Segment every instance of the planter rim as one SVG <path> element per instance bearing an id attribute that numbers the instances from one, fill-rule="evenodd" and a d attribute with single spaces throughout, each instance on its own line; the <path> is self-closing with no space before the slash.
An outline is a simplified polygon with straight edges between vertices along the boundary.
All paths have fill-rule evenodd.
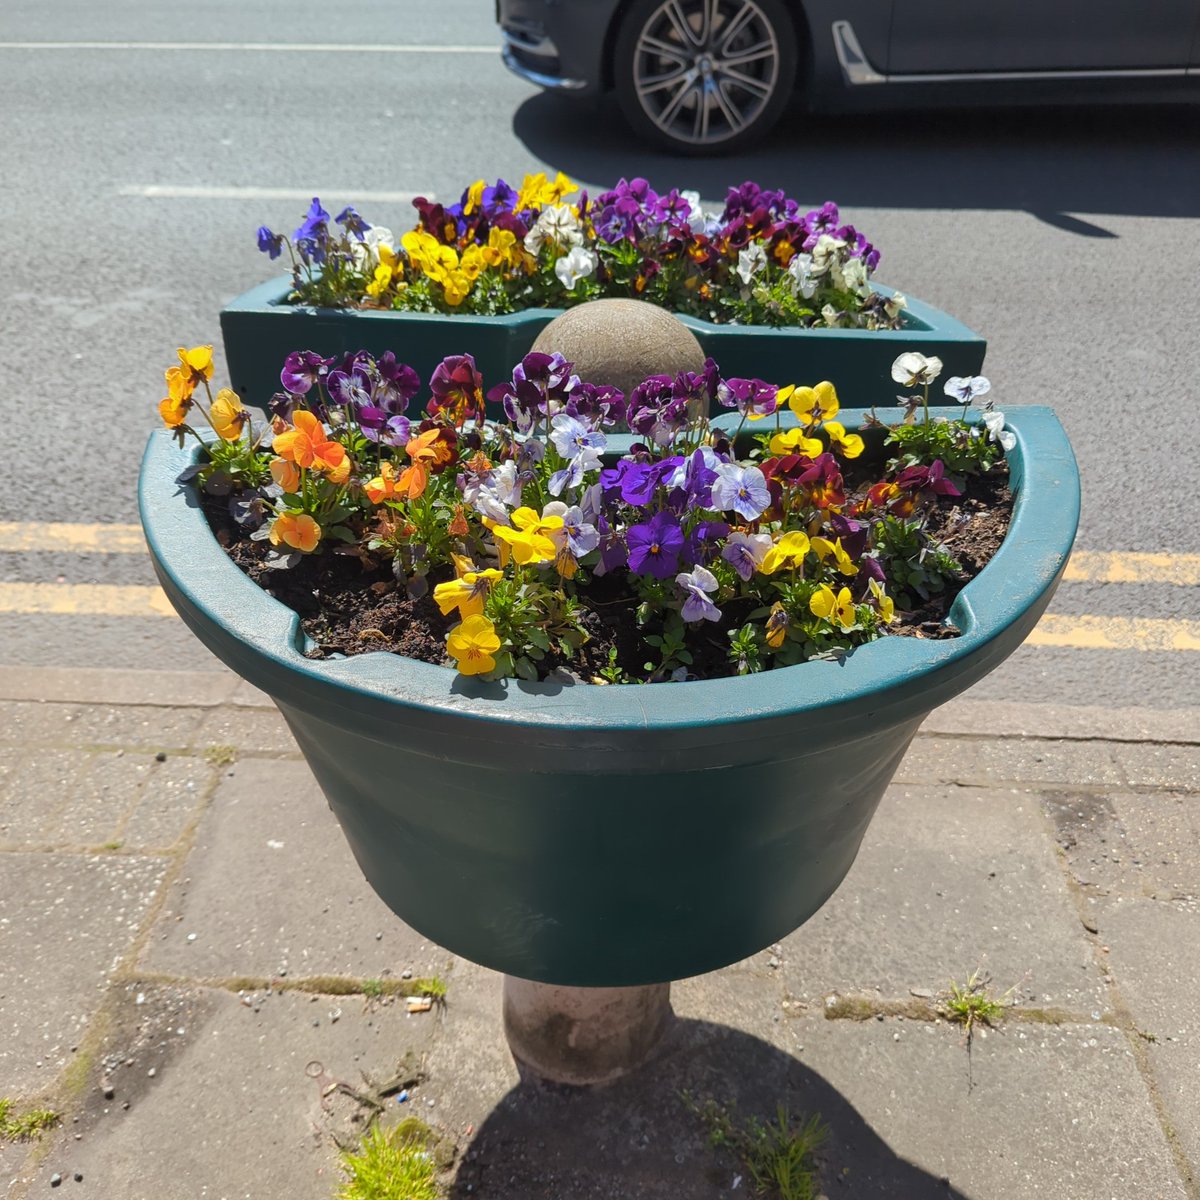
<path id="1" fill-rule="evenodd" d="M 851 705 L 884 721 L 928 710 L 965 688 L 1006 656 L 1037 620 L 1067 563 L 1079 517 L 1079 476 L 1070 444 L 1052 409 L 1040 406 L 1006 408 L 1006 424 L 1018 440 L 1008 457 L 1015 506 L 1006 540 L 986 568 L 959 593 L 948 615 L 962 636 L 938 641 L 890 635 L 856 649 L 839 661 L 812 661 L 748 676 L 660 685 L 590 685 L 565 680 L 488 682 L 460 676 L 452 669 L 384 652 L 315 661 L 303 656 L 309 642 L 295 614 L 240 571 L 213 536 L 191 484 L 179 484 L 176 477 L 198 456 L 198 446 L 181 450 L 166 429 L 150 434 L 139 478 L 139 510 L 159 581 L 179 614 L 209 648 L 251 683 L 291 706 L 343 713 L 348 725 L 365 706 L 390 725 L 421 717 L 455 716 L 473 721 L 473 735 L 487 742 L 520 736 L 521 730 L 556 731 L 556 740 L 578 734 L 650 734 L 671 729 L 709 729 Z M 861 428 L 866 411 L 842 410 L 846 428 Z M 959 417 L 961 409 L 931 409 L 934 416 Z"/>
<path id="2" fill-rule="evenodd" d="M 338 308 L 302 304 L 290 305 L 283 303 L 293 286 L 291 275 L 282 275 L 269 279 L 231 300 L 222 311 L 228 313 L 291 313 L 310 318 L 342 317 L 372 321 L 461 321 L 466 335 L 474 325 L 496 325 L 518 327 L 530 323 L 544 324 L 568 310 L 561 307 L 530 308 L 507 314 L 494 315 L 429 313 L 376 309 Z M 710 322 L 688 314 L 675 314 L 682 323 L 694 332 L 712 338 L 752 333 L 756 337 L 856 339 L 864 336 L 919 345 L 926 340 L 979 341 L 980 335 L 949 314 L 905 293 L 910 324 L 899 330 L 866 330 L 854 328 L 795 328 Z M 894 296 L 898 290 L 872 281 L 871 289 L 887 297 Z"/>

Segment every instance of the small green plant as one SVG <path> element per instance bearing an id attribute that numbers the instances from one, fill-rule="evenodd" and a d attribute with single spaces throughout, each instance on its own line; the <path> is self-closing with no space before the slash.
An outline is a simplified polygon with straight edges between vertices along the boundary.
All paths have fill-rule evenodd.
<path id="1" fill-rule="evenodd" d="M 339 1200 L 438 1200 L 437 1168 L 432 1148 L 434 1137 L 428 1127 L 415 1118 L 409 1118 L 388 1131 L 376 1125 L 368 1132 L 358 1150 L 341 1152 L 341 1165 L 348 1178 L 338 1194 Z"/>
<path id="2" fill-rule="evenodd" d="M 103 843 L 102 849 L 106 851 L 117 851 L 122 847 L 123 842 L 119 840 L 114 840 Z"/>
<path id="3" fill-rule="evenodd" d="M 994 1026 L 1002 1019 L 1011 1002 L 1012 988 L 1000 998 L 995 998 L 987 991 L 990 979 L 977 970 L 968 977 L 964 985 L 951 981 L 949 997 L 944 1002 L 947 1019 L 964 1026 L 968 1039 L 977 1025 Z"/>
<path id="4" fill-rule="evenodd" d="M 616 646 L 610 646 L 606 665 L 599 669 L 597 679 L 605 684 L 615 685 L 631 682 L 629 677 L 618 661 L 618 650 Z"/>
<path id="5" fill-rule="evenodd" d="M 926 534 L 920 521 L 887 514 L 873 526 L 871 535 L 872 547 L 884 563 L 889 585 L 903 607 L 913 607 L 945 589 L 947 582 L 960 574 L 962 568 L 945 547 L 933 542 Z"/>
<path id="6" fill-rule="evenodd" d="M 794 1119 L 786 1106 L 779 1103 L 774 1121 L 765 1123 L 753 1116 L 739 1122 L 733 1109 L 710 1098 L 699 1105 L 686 1092 L 683 1097 L 686 1106 L 707 1124 L 710 1146 L 730 1149 L 741 1161 L 759 1194 L 781 1200 L 815 1200 L 820 1192 L 820 1181 L 814 1155 L 828 1137 L 828 1129 L 817 1115 Z"/>
<path id="7" fill-rule="evenodd" d="M 758 672 L 763 669 L 762 648 L 757 628 L 752 624 L 747 624 L 735 630 L 729 631 L 730 648 L 728 652 L 729 660 L 734 664 L 737 675 L 744 675 Z"/>
<path id="8" fill-rule="evenodd" d="M 384 995 L 384 988 L 382 980 L 372 978 L 363 980 L 362 985 L 362 992 L 365 997 L 373 999 L 379 998 Z"/>
<path id="9" fill-rule="evenodd" d="M 6 1098 L 0 1098 L 0 1140 L 18 1141 L 35 1140 L 40 1138 L 43 1132 L 58 1123 L 60 1119 L 59 1114 L 49 1109 L 32 1109 L 20 1114 L 16 1113 L 14 1102 Z"/>
<path id="10" fill-rule="evenodd" d="M 203 753 L 206 760 L 214 766 L 225 766 L 233 764 L 237 757 L 237 748 L 231 745 L 214 745 L 206 748 Z"/>
<path id="11" fill-rule="evenodd" d="M 445 999 L 447 992 L 447 985 L 439 976 L 416 978 L 411 983 L 410 995 L 421 996 L 428 996 L 439 1002 Z"/>

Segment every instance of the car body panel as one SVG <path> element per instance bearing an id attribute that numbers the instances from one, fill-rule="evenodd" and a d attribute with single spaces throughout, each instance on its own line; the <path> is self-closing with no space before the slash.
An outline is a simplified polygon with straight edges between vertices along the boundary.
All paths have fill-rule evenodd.
<path id="1" fill-rule="evenodd" d="M 968 0 L 797 0 L 789 0 L 798 34 L 798 88 L 807 107 L 831 112 L 997 105 L 1187 102 L 1200 100 L 1200 0 L 1148 0 L 1139 6 L 1124 0 L 1008 0 L 999 4 Z M 505 36 L 505 62 L 512 70 L 541 87 L 578 96 L 596 96 L 612 88 L 612 49 L 627 0 L 497 0 L 497 15 Z M 847 61 L 845 31 L 849 30 L 859 61 Z"/>

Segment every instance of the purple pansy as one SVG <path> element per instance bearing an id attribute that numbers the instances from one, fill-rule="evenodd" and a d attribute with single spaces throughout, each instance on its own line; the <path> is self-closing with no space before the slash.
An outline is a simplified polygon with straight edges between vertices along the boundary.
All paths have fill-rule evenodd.
<path id="1" fill-rule="evenodd" d="M 709 594 L 717 591 L 720 585 L 714 575 L 704 566 L 695 566 L 691 572 L 682 572 L 676 575 L 675 580 L 684 591 L 685 597 L 681 612 L 683 619 L 688 622 L 702 620 L 719 621 L 722 614 L 709 598 Z"/>
<path id="2" fill-rule="evenodd" d="M 280 380 L 285 391 L 296 396 L 306 395 L 316 383 L 324 377 L 326 372 L 326 360 L 313 351 L 294 351 L 288 354 L 280 374 Z"/>
<path id="3" fill-rule="evenodd" d="M 746 520 L 755 520 L 771 505 L 771 499 L 765 478 L 757 467 L 740 465 L 735 463 L 723 463 L 717 469 L 717 477 L 711 488 L 712 506 L 722 512 L 733 511 Z"/>
<path id="4" fill-rule="evenodd" d="M 684 546 L 684 535 L 678 520 L 672 513 L 658 512 L 647 522 L 636 524 L 628 529 L 626 537 L 629 554 L 628 564 L 630 571 L 639 574 L 647 574 L 659 579 L 667 579 L 679 570 L 681 552 Z"/>

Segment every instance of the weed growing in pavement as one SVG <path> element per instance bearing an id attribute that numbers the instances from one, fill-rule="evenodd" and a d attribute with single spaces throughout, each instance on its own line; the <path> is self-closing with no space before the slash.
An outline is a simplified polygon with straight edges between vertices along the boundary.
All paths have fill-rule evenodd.
<path id="1" fill-rule="evenodd" d="M 686 1106 L 707 1124 L 710 1146 L 730 1149 L 746 1169 L 758 1193 L 781 1200 L 815 1200 L 820 1192 L 820 1178 L 814 1155 L 828 1137 L 828 1129 L 818 1115 L 793 1118 L 785 1104 L 778 1104 L 774 1121 L 765 1123 L 755 1116 L 739 1121 L 732 1106 L 723 1105 L 710 1098 L 699 1104 L 686 1091 L 682 1097 Z"/>
<path id="2" fill-rule="evenodd" d="M 7 1098 L 0 1098 L 0 1140 L 23 1141 L 39 1139 L 44 1131 L 52 1127 L 60 1121 L 60 1114 L 48 1109 L 32 1109 L 20 1114 L 16 1112 L 14 1102 Z"/>
<path id="3" fill-rule="evenodd" d="M 362 980 L 362 994 L 366 997 L 372 999 L 378 998 L 383 996 L 385 991 L 383 981 L 375 978 Z"/>
<path id="4" fill-rule="evenodd" d="M 1004 1017 L 1006 1009 L 1011 1006 L 1012 988 L 999 998 L 993 997 L 988 990 L 990 979 L 977 970 L 968 977 L 964 985 L 951 981 L 949 996 L 943 1003 L 947 1018 L 951 1022 L 963 1025 L 969 1042 L 976 1026 L 981 1024 L 990 1027 L 994 1026 Z"/>
<path id="5" fill-rule="evenodd" d="M 205 759 L 213 766 L 225 766 L 232 765 L 237 759 L 237 748 L 231 745 L 214 745 L 206 748 L 203 753 Z"/>
<path id="6" fill-rule="evenodd" d="M 425 977 L 412 980 L 408 994 L 416 996 L 428 996 L 439 1002 L 444 1002 L 447 992 L 447 986 L 444 980 L 437 976 Z"/>
<path id="7" fill-rule="evenodd" d="M 415 1118 L 409 1118 L 387 1131 L 376 1125 L 366 1134 L 358 1150 L 341 1152 L 341 1165 L 348 1178 L 338 1194 L 340 1200 L 438 1200 L 437 1167 L 433 1151 L 437 1139 L 427 1125 Z"/>

